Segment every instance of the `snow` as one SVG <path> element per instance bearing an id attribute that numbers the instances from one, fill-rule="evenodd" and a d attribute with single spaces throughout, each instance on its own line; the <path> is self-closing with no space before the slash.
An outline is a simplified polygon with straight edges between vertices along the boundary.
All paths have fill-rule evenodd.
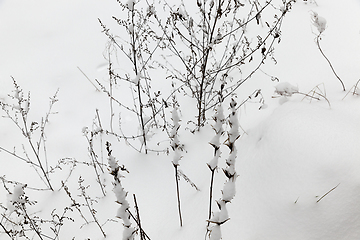
<path id="1" fill-rule="evenodd" d="M 316 27 L 319 32 L 320 33 L 324 32 L 326 28 L 326 19 L 318 15 L 318 13 L 314 12 L 312 12 L 312 22 L 315 27 Z"/>
<path id="2" fill-rule="evenodd" d="M 221 151 L 219 150 L 217 150 L 215 155 L 212 160 L 208 163 L 208 165 L 211 170 L 212 171 L 217 168 L 219 159 L 221 154 Z"/>
<path id="3" fill-rule="evenodd" d="M 211 230 L 210 235 L 210 240 L 217 240 L 221 239 L 221 229 L 219 225 L 215 225 Z"/>
<path id="4" fill-rule="evenodd" d="M 141 75 L 139 72 L 135 77 L 135 78 L 131 80 L 136 86 L 139 82 L 141 77 Z M 132 30 L 130 29 L 129 29 L 130 31 Z"/>
<path id="5" fill-rule="evenodd" d="M 106 20 L 110 28 L 111 16 L 121 14 L 121 9 L 115 1 L 84 0 L 76 2 L 18 1 L 0 1 L 0 57 L 1 101 L 10 104 L 30 92 L 30 102 L 26 101 L 14 107 L 25 111 L 30 122 L 41 122 L 49 106 L 49 99 L 59 87 L 59 92 L 46 128 L 46 154 L 50 165 L 55 166 L 59 162 L 63 163 L 50 175 L 56 191 L 38 191 L 33 188 L 44 188 L 44 183 L 32 167 L 4 150 L 24 156 L 24 149 L 32 154 L 23 135 L 9 118 L 0 118 L 0 176 L 16 182 L 6 184 L 11 194 L 0 183 L 0 223 L 5 224 L 5 216 L 16 222 L 24 222 L 23 218 L 16 215 L 14 202 L 22 203 L 33 202 L 26 207 L 30 213 L 43 219 L 51 219 L 52 211 L 60 216 L 66 207 L 74 207 L 65 214 L 75 221 L 65 220 L 60 230 L 60 239 L 105 239 L 87 207 L 79 189 L 79 183 L 82 179 L 96 217 L 106 233 L 106 239 L 132 238 L 136 222 L 128 215 L 127 208 L 136 216 L 135 203 L 131 200 L 135 193 L 144 232 L 152 239 L 204 239 L 207 229 L 211 169 L 215 171 L 211 220 L 222 224 L 210 224 L 210 239 L 319 240 L 358 240 L 360 236 L 360 150 L 360 97 L 351 91 L 359 78 L 358 69 L 360 62 L 360 3 L 355 0 L 350 0 L 345 4 L 335 1 L 297 1 L 283 24 L 282 39 L 274 52 L 278 65 L 269 64 L 262 67 L 263 71 L 277 77 L 281 82 L 272 82 L 266 74 L 258 72 L 237 91 L 236 101 L 240 103 L 256 89 L 262 89 L 267 108 L 259 110 L 259 104 L 250 102 L 237 109 L 237 113 L 228 118 L 236 128 L 231 129 L 228 123 L 212 120 L 198 132 L 190 133 L 187 121 L 194 115 L 196 103 L 177 94 L 180 107 L 167 112 L 176 128 L 168 133 L 175 139 L 159 139 L 159 146 L 153 136 L 151 144 L 164 148 L 169 147 L 169 154 L 150 152 L 146 155 L 135 151 L 131 146 L 135 141 L 115 140 L 101 131 L 110 125 L 109 99 L 96 90 L 76 67 L 80 66 L 91 81 L 97 80 L 106 85 L 108 81 L 104 51 L 108 45 L 97 18 Z M 197 191 L 181 177 L 179 184 L 184 227 L 179 226 L 173 163 L 201 190 Z M 104 185 L 106 196 L 102 195 L 91 161 L 88 143 L 84 135 L 96 134 L 93 141 L 98 163 L 104 168 L 98 175 Z M 313 40 L 320 32 L 322 36 L 322 47 L 346 85 L 347 91 L 341 91 L 337 80 Z M 138 127 L 137 117 L 123 112 L 121 116 L 127 133 Z M 228 101 L 212 113 L 220 120 L 232 113 Z M 299 90 L 309 94 L 313 88 L 322 92 L 331 104 L 321 97 L 320 101 L 298 94 Z M 108 173 L 123 165 L 128 171 L 121 171 L 121 183 L 113 184 L 113 177 Z M 231 154 L 226 144 L 229 131 L 232 141 L 238 137 L 235 150 Z M 236 181 L 226 178 L 223 168 L 237 174 Z M 184 151 L 171 151 L 171 143 L 183 144 Z M 112 155 L 108 156 L 105 149 L 105 141 L 112 141 Z M 25 91 L 13 90 L 11 75 Z M 122 90 L 125 101 L 132 103 L 131 94 Z M 135 0 L 123 1 L 127 8 L 133 9 Z M 45 223 L 41 230 L 51 235 L 50 224 Z M 287 97 L 281 103 L 274 97 L 274 93 Z M 163 82 L 154 82 L 153 90 L 163 87 Z M 0 239 L 10 239 L 1 227 Z M 187 17 L 181 5 L 177 13 Z M 137 83 L 142 76 L 138 75 L 130 81 Z M 221 146 L 214 157 L 214 146 Z M 64 191 L 65 187 L 69 189 L 71 197 Z M 127 71 L 125 63 L 120 71 Z M 35 233 L 30 238 L 39 239 Z M 100 116 L 100 127 L 96 109 Z"/>
<path id="6" fill-rule="evenodd" d="M 254 131 L 249 133 L 250 139 L 243 148 L 247 153 L 242 156 L 239 165 L 244 167 L 239 168 L 238 195 L 248 197 L 241 199 L 235 198 L 233 203 L 242 206 L 238 214 L 245 216 L 258 214 L 269 217 L 263 219 L 257 218 L 257 222 L 245 238 L 252 237 L 255 231 L 257 238 L 278 239 L 356 239 L 360 233 L 357 229 L 359 222 L 358 211 L 350 207 L 358 201 L 360 196 L 356 191 L 359 185 L 359 178 L 354 170 L 359 168 L 359 153 L 355 148 L 360 142 L 358 135 L 360 130 L 355 123 L 359 118 L 359 114 L 351 114 L 348 103 L 341 102 L 332 109 L 322 108 L 313 104 L 288 102 L 280 107 Z M 339 186 L 318 202 L 319 198 L 337 185 Z M 353 139 L 350 144 L 347 139 Z"/>
<path id="7" fill-rule="evenodd" d="M 131 11 L 135 10 L 134 9 L 135 4 L 135 0 L 128 0 L 126 3 L 126 7 Z"/>
<path id="8" fill-rule="evenodd" d="M 236 192 L 235 187 L 235 181 L 233 179 L 229 179 L 225 184 L 223 189 L 222 192 L 222 200 L 226 202 L 230 202 L 234 197 Z"/>
<path id="9" fill-rule="evenodd" d="M 283 96 L 291 96 L 295 93 L 298 93 L 299 91 L 298 87 L 294 86 L 287 82 L 283 82 L 278 84 L 275 86 L 275 93 L 276 93 Z"/>

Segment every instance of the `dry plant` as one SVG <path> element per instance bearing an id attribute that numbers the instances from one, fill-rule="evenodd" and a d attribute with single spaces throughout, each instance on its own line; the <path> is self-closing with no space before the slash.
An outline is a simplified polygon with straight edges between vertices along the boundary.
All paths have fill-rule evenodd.
<path id="1" fill-rule="evenodd" d="M 274 53 L 275 45 L 281 41 L 281 26 L 285 16 L 291 9 L 294 0 L 286 0 L 275 3 L 275 0 L 265 1 L 253 0 L 242 3 L 238 1 L 227 0 L 197 1 L 192 3 L 183 1 L 173 4 L 163 1 L 152 2 L 148 1 L 136 1 L 130 0 L 125 3 L 116 0 L 125 15 L 112 17 L 123 31 L 117 35 L 115 27 L 108 27 L 106 23 L 99 19 L 103 32 L 110 39 L 105 56 L 108 61 L 109 87 L 97 80 L 101 90 L 108 96 L 110 103 L 110 130 L 102 129 L 108 134 L 114 136 L 119 140 L 125 140 L 127 144 L 140 152 L 152 151 L 149 142 L 155 127 L 168 133 L 169 122 L 164 109 L 171 105 L 170 100 L 174 93 L 178 91 L 195 99 L 197 110 L 196 120 L 192 121 L 195 125 L 195 129 L 199 130 L 207 121 L 206 112 L 216 106 L 218 93 L 222 90 L 224 99 L 231 97 L 242 84 L 251 78 L 269 58 L 276 63 Z M 121 115 L 124 111 L 137 117 L 139 124 L 140 133 L 132 134 L 123 131 L 123 120 Z M 153 89 L 152 78 L 156 75 L 157 81 L 161 81 L 169 88 Z M 119 109 L 119 130 L 114 127 L 114 120 Z M 129 140 L 140 140 L 140 148 Z M 255 33 L 247 31 L 249 27 L 256 29 Z M 126 90 L 127 94 L 127 99 L 122 98 Z M 237 75 L 242 76 L 236 80 L 233 76 Z M 167 92 L 172 86 L 173 91 Z M 132 104 L 128 102 L 132 97 Z"/>
<path id="2" fill-rule="evenodd" d="M 100 174 L 102 173 L 103 175 L 104 171 L 103 163 L 99 161 L 99 158 L 94 149 L 94 145 L 93 144 L 94 140 L 97 135 L 101 135 L 103 133 L 103 129 L 100 127 L 95 128 L 95 129 L 90 131 L 87 127 L 86 127 L 82 129 L 83 134 L 85 137 L 89 146 L 88 149 L 89 155 L 91 160 L 91 164 L 90 164 L 94 169 L 95 174 L 103 196 L 106 196 L 105 186 L 103 182 L 101 180 Z M 101 144 L 102 142 L 102 137 L 101 139 Z M 101 156 L 102 158 L 102 154 L 101 152 Z"/>
<path id="3" fill-rule="evenodd" d="M 342 80 L 335 71 L 335 70 L 332 64 L 328 58 L 323 51 L 320 45 L 320 40 L 322 39 L 322 35 L 326 28 L 326 19 L 318 15 L 318 13 L 314 12 L 312 12 L 311 15 L 311 19 L 312 23 L 317 29 L 319 33 L 317 35 L 315 39 L 316 39 L 316 43 L 319 50 L 323 57 L 325 58 L 329 65 L 332 71 L 341 84 L 343 91 L 346 91 L 345 86 Z"/>
<path id="4" fill-rule="evenodd" d="M 83 185 L 84 181 L 84 179 L 80 176 L 78 180 L 79 190 L 80 188 L 82 198 L 84 199 L 85 203 L 84 205 L 86 206 L 90 213 L 93 219 L 93 222 L 95 222 L 104 237 L 106 238 L 106 235 L 103 229 L 101 224 L 100 224 L 98 219 L 96 216 L 96 212 L 97 212 L 94 207 L 94 203 L 97 203 L 97 201 L 89 196 L 86 192 L 86 189 L 89 188 L 89 185 L 85 186 Z"/>
<path id="5" fill-rule="evenodd" d="M 225 118 L 223 112 L 222 101 L 222 97 L 220 92 L 220 99 L 214 115 L 213 119 L 215 123 L 212 127 L 215 132 L 215 136 L 213 137 L 209 143 L 214 149 L 214 156 L 212 160 L 208 163 L 207 164 L 211 172 L 210 188 L 209 199 L 209 208 L 208 219 L 212 218 L 211 217 L 212 212 L 213 192 L 213 188 L 215 172 L 218 168 L 218 161 L 220 157 L 221 153 L 220 148 L 221 144 L 221 140 L 220 139 L 224 134 L 224 130 L 223 125 L 225 122 Z M 211 222 L 208 222 L 208 227 L 210 223 Z"/>
<path id="6" fill-rule="evenodd" d="M 7 236 L 11 239 L 17 239 L 21 238 L 28 239 L 41 239 L 39 240 L 50 239 L 54 240 L 58 239 L 61 230 L 66 221 L 75 222 L 72 218 L 68 217 L 67 213 L 73 210 L 69 207 L 64 207 L 61 213 L 57 213 L 57 209 L 53 209 L 50 214 L 51 219 L 43 219 L 32 210 L 37 203 L 37 201 L 30 200 L 30 199 L 25 192 L 27 185 L 19 184 L 15 184 L 12 192 L 7 186 L 7 182 L 2 179 L 4 187 L 8 193 L 8 201 L 5 207 L 0 205 L 5 211 L 1 214 L 0 225 Z"/>
<path id="7" fill-rule="evenodd" d="M 50 173 L 47 155 L 45 129 L 49 121 L 50 115 L 55 113 L 52 110 L 55 103 L 58 101 L 57 96 L 58 91 L 50 98 L 49 109 L 45 116 L 39 121 L 33 121 L 29 119 L 29 113 L 31 109 L 30 104 L 31 103 L 30 92 L 26 95 L 21 87 L 17 84 L 16 80 L 12 78 L 14 86 L 13 94 L 8 94 L 9 100 L 7 101 L 0 101 L 0 105 L 7 118 L 11 120 L 21 132 L 22 136 L 24 137 L 31 152 L 27 151 L 24 143 L 23 146 L 24 156 L 22 156 L 14 150 L 13 151 L 0 147 L 0 150 L 5 152 L 31 165 L 48 189 L 54 191 L 54 189 L 50 180 Z"/>
<path id="8" fill-rule="evenodd" d="M 219 211 L 213 213 L 213 216 L 207 220 L 209 224 L 208 223 L 207 232 L 210 240 L 220 240 L 222 235 L 221 232 L 221 225 L 225 223 L 230 219 L 229 216 L 226 205 L 231 202 L 235 195 L 236 191 L 235 184 L 237 176 L 238 176 L 235 169 L 235 164 L 237 156 L 237 149 L 235 145 L 236 140 L 240 137 L 239 128 L 239 124 L 237 114 L 237 105 L 236 101 L 232 98 L 230 105 L 231 112 L 228 118 L 228 121 L 230 128 L 227 133 L 228 137 L 224 144 L 229 148 L 230 152 L 228 157 L 226 160 L 226 167 L 222 170 L 227 178 L 222 190 L 222 196 L 217 202 L 216 200 L 219 210 Z"/>
<path id="9" fill-rule="evenodd" d="M 270 0 L 262 3 L 257 0 L 242 3 L 238 1 L 224 0 L 217 0 L 205 1 L 197 0 L 196 4 L 182 1 L 172 6 L 166 2 L 164 8 L 171 13 L 165 22 L 155 15 L 161 28 L 165 35 L 165 43 L 170 53 L 157 63 L 168 72 L 168 78 L 175 79 L 185 85 L 186 93 L 197 100 L 197 113 L 195 125 L 199 128 L 206 122 L 206 111 L 214 107 L 217 103 L 216 99 L 221 86 L 223 86 L 224 99 L 228 98 L 264 64 L 267 57 L 274 60 L 274 44 L 281 41 L 281 27 L 284 17 L 295 1 L 283 1 L 281 7 L 276 9 Z M 274 15 L 273 23 L 262 18 L 271 8 L 279 12 Z M 252 36 L 247 31 L 249 26 L 258 28 L 259 34 Z M 244 65 L 250 65 L 254 68 L 247 75 L 243 76 Z M 230 77 L 239 72 L 242 77 L 237 80 Z M 197 9 L 196 14 L 188 13 L 188 9 Z M 251 38 L 256 38 L 257 42 L 251 42 Z M 263 32 L 264 28 L 268 30 Z"/>
<path id="10" fill-rule="evenodd" d="M 123 240 L 133 240 L 137 232 L 140 236 L 141 240 L 150 239 L 141 226 L 140 217 L 139 211 L 135 195 L 134 194 L 134 199 L 137 216 L 133 215 L 130 209 L 130 205 L 127 199 L 127 194 L 128 194 L 122 186 L 121 179 L 124 177 L 120 171 L 127 172 L 128 174 L 128 170 L 124 166 L 120 166 L 112 154 L 111 145 L 108 141 L 106 144 L 106 148 L 108 155 L 109 172 L 113 176 L 114 180 L 114 186 L 113 190 L 116 197 L 116 201 L 120 206 L 117 212 L 116 217 L 122 220 L 124 228 L 123 233 Z M 137 223 L 138 229 L 132 227 L 131 218 Z"/>
<path id="11" fill-rule="evenodd" d="M 311 104 L 312 100 L 316 100 L 320 101 L 321 99 L 322 98 L 326 100 L 330 108 L 331 108 L 331 106 L 330 102 L 326 96 L 326 92 L 325 85 L 323 84 L 319 84 L 317 85 L 311 90 L 307 93 L 300 92 L 298 87 L 294 86 L 287 82 L 281 82 L 275 86 L 275 90 L 274 93 L 278 96 L 273 96 L 273 98 L 280 97 L 281 97 L 280 102 L 281 104 L 289 100 L 288 99 L 288 98 L 295 94 L 303 95 L 305 97 L 301 100 L 308 99 Z"/>
<path id="12" fill-rule="evenodd" d="M 115 132 L 113 128 L 114 109 L 113 105 L 114 103 L 132 113 L 138 118 L 141 134 L 135 137 L 141 141 L 141 147 L 136 150 L 141 151 L 143 148 L 145 153 L 149 152 L 147 144 L 149 128 L 153 125 L 158 127 L 158 121 L 157 116 L 159 112 L 159 106 L 163 105 L 159 98 L 161 91 L 156 91 L 152 92 L 151 85 L 151 78 L 148 69 L 152 67 L 150 62 L 154 54 L 160 47 L 161 37 L 157 36 L 152 29 L 150 24 L 154 9 L 149 6 L 144 13 L 143 9 L 137 7 L 137 2 L 132 0 L 124 4 L 118 1 L 122 11 L 127 13 L 124 19 L 114 16 L 112 17 L 120 27 L 124 29 L 127 34 L 128 39 L 121 37 L 112 34 L 109 28 L 99 19 L 103 31 L 109 39 L 109 45 L 107 51 L 107 59 L 109 63 L 109 89 L 97 81 L 101 88 L 108 96 L 110 100 L 111 117 L 110 128 L 110 132 Z M 119 86 L 123 82 L 127 83 L 133 99 L 133 106 L 126 105 L 121 102 L 121 93 L 117 96 L 114 92 L 114 87 Z M 131 66 L 131 71 L 127 71 L 122 75 L 114 68 L 113 55 L 117 58 L 117 51 L 120 51 Z M 119 134 L 128 139 L 132 137 L 127 137 L 123 134 Z M 121 65 L 125 64 L 122 61 Z"/>
<path id="13" fill-rule="evenodd" d="M 172 130 L 170 134 L 171 143 L 171 147 L 174 153 L 172 163 L 174 167 L 175 171 L 176 189 L 177 195 L 178 211 L 180 224 L 181 228 L 183 224 L 182 219 L 181 208 L 180 195 L 179 182 L 180 178 L 178 174 L 179 161 L 183 158 L 182 154 L 183 146 L 180 142 L 179 140 L 178 131 L 180 127 L 180 118 L 176 104 L 175 103 L 172 112 L 172 117 L 173 125 Z"/>
<path id="14" fill-rule="evenodd" d="M 348 95 L 348 94 L 352 93 L 352 95 L 360 95 L 360 88 L 358 87 L 360 80 L 360 78 L 350 89 L 347 93 L 343 98 L 342 100 L 346 98 Z"/>

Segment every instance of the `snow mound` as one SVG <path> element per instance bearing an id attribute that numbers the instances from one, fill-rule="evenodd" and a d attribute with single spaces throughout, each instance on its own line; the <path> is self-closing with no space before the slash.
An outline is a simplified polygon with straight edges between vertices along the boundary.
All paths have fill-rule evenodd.
<path id="1" fill-rule="evenodd" d="M 236 206 L 237 215 L 231 214 L 231 222 L 236 222 L 238 227 L 231 230 L 223 230 L 223 238 L 228 240 L 232 236 L 241 236 L 241 239 L 264 239 L 268 240 L 297 239 L 301 240 L 318 239 L 334 240 L 345 239 L 357 240 L 360 235 L 360 209 L 358 205 L 360 198 L 360 153 L 357 149 L 360 144 L 360 129 L 358 125 L 360 114 L 354 114 L 346 103 L 338 103 L 331 109 L 322 108 L 314 104 L 288 102 L 280 107 L 258 127 L 249 132 L 248 137 L 241 139 L 239 154 L 237 189 L 238 197 L 233 200 L 232 206 Z"/>

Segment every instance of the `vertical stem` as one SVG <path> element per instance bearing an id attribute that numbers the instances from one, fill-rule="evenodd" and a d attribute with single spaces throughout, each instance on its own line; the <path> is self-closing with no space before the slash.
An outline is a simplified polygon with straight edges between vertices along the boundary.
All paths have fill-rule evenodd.
<path id="1" fill-rule="evenodd" d="M 141 95 L 140 78 L 137 84 L 136 83 L 137 87 L 138 94 L 139 108 L 139 115 L 142 132 L 143 141 L 145 148 L 145 152 L 147 155 L 147 145 L 146 140 L 145 127 L 143 117 L 143 105 Z M 134 29 L 131 34 L 131 41 L 133 56 L 133 62 L 136 78 L 139 73 L 137 67 L 137 56 L 135 35 L 135 31 Z M 134 18 L 135 16 L 134 8 L 132 11 L 131 9 L 132 15 L 132 22 L 133 30 L 135 26 Z"/>
<path id="2" fill-rule="evenodd" d="M 201 73 L 202 75 L 200 84 L 199 88 L 198 111 L 198 128 L 201 129 L 199 128 L 203 125 L 201 121 L 206 119 L 205 115 L 206 103 L 205 104 L 206 98 L 206 89 L 207 85 L 206 80 L 206 72 L 209 56 L 211 49 L 210 45 L 212 44 L 214 35 L 215 29 L 216 28 L 218 19 L 221 17 L 221 10 L 220 10 L 223 3 L 222 1 L 219 1 L 219 4 L 216 10 L 216 15 L 213 23 L 211 27 L 210 24 L 207 28 L 208 31 L 210 31 L 210 35 L 207 40 L 207 46 L 208 47 L 204 48 L 205 37 L 204 30 L 203 31 L 203 62 L 201 66 Z M 203 15 L 203 19 L 205 25 L 206 20 L 206 16 L 204 8 Z M 205 8 L 205 4 L 204 2 L 204 6 Z"/>
<path id="3" fill-rule="evenodd" d="M 137 215 L 137 222 L 140 232 L 140 239 L 142 240 L 146 239 L 144 237 L 144 233 L 141 226 L 140 214 L 139 211 L 136 198 L 135 194 L 133 194 L 133 195 L 135 206 L 136 211 Z"/>
<path id="4" fill-rule="evenodd" d="M 175 165 L 174 164 L 175 172 L 176 183 L 177 193 L 178 209 L 180 224 L 181 228 L 182 226 L 182 217 L 181 210 L 180 195 L 179 189 L 178 176 L 178 172 L 177 167 L 179 166 Z"/>
<path id="5" fill-rule="evenodd" d="M 99 166 L 102 172 L 104 173 L 103 166 L 104 162 L 103 155 L 103 142 L 102 133 L 100 136 L 101 152 L 101 161 L 102 165 L 99 164 Z M 97 109 L 96 108 L 96 113 L 99 125 L 99 126 L 101 129 L 102 132 L 103 130 L 103 129 L 100 118 L 99 114 L 99 110 Z"/>
<path id="6" fill-rule="evenodd" d="M 210 221 L 211 217 L 212 205 L 212 200 L 213 186 L 215 171 L 215 167 L 214 169 L 210 171 L 212 172 L 211 179 L 210 188 L 209 207 L 209 211 L 208 218 Z M 210 223 L 211 222 L 208 222 L 208 227 Z"/>
<path id="7" fill-rule="evenodd" d="M 143 117 L 143 106 L 141 98 L 141 92 L 140 83 L 140 79 L 137 85 L 139 101 L 140 109 L 139 107 L 140 113 L 140 117 L 142 132 L 143 141 L 145 149 L 145 153 L 147 154 L 147 145 L 146 140 L 145 127 Z"/>
<path id="8" fill-rule="evenodd" d="M 109 70 L 110 84 L 110 88 L 109 92 L 110 96 L 110 128 L 111 132 L 115 132 L 113 130 L 113 119 L 114 115 L 113 106 L 113 79 L 112 64 L 110 58 L 110 50 L 109 52 L 109 57 L 108 55 L 109 61 Z"/>
<path id="9" fill-rule="evenodd" d="M 330 66 L 330 67 L 332 70 L 337 79 L 339 80 L 342 86 L 344 92 L 345 91 L 346 91 L 343 81 L 342 81 L 335 71 L 330 61 L 326 56 L 322 50 L 320 46 L 320 42 L 319 41 L 321 33 L 316 37 L 316 41 L 319 49 L 324 58 L 325 58 Z"/>

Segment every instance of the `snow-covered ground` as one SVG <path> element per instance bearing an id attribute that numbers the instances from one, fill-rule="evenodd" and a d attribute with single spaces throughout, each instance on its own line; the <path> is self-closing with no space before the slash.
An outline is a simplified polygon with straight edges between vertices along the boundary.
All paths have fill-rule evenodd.
<path id="1" fill-rule="evenodd" d="M 222 239 L 269 240 L 358 240 L 360 236 L 360 152 L 357 148 L 360 144 L 360 97 L 349 92 L 359 79 L 360 53 L 360 2 L 356 0 L 343 2 L 321 0 L 305 2 L 298 0 L 283 22 L 281 43 L 276 47 L 275 54 L 278 64 L 266 64 L 261 70 L 293 85 L 291 97 L 281 97 L 274 92 L 278 82 L 272 82 L 266 74 L 258 72 L 237 92 L 239 102 L 260 87 L 268 107 L 258 111 L 259 104 L 249 103 L 239 109 L 238 115 L 242 130 L 240 139 L 236 143 L 238 154 L 236 165 L 236 196 L 227 207 L 230 219 L 221 226 Z M 54 167 L 59 159 L 77 160 L 77 165 L 66 183 L 74 199 L 81 204 L 87 203 L 79 188 L 79 177 L 83 178 L 87 196 L 94 200 L 92 207 L 96 210 L 96 216 L 108 239 L 122 239 L 123 223 L 115 217 L 119 206 L 112 191 L 112 178 L 105 167 L 99 178 L 105 183 L 106 198 L 102 193 L 93 168 L 80 162 L 92 163 L 88 149 L 89 145 L 83 134 L 84 126 L 91 130 L 98 121 L 96 108 L 104 124 L 110 120 L 109 100 L 90 83 L 83 73 L 92 81 L 107 82 L 107 62 L 104 57 L 107 39 L 101 31 L 98 17 L 107 23 L 112 22 L 111 16 L 122 14 L 115 0 L 44 1 L 0 0 L 0 100 L 10 104 L 13 100 L 7 94 L 14 95 L 11 75 L 24 90 L 25 96 L 31 91 L 29 120 L 41 122 L 49 107 L 49 99 L 59 89 L 56 101 L 46 129 L 46 150 L 49 164 Z M 134 214 L 133 194 L 136 194 L 143 229 L 151 239 L 205 239 L 208 213 L 209 190 L 211 173 L 206 164 L 213 158 L 213 149 L 208 143 L 215 134 L 209 124 L 195 134 L 186 129 L 186 121 L 182 121 L 178 136 L 185 149 L 179 168 L 196 184 L 200 191 L 181 179 L 180 186 L 183 227 L 179 226 L 174 169 L 171 155 L 151 153 L 147 154 L 136 152 L 123 141 L 118 142 L 106 135 L 96 136 L 95 146 L 100 161 L 106 162 L 105 141 L 111 140 L 113 154 L 128 171 L 121 180 Z M 51 175 L 56 192 L 31 190 L 45 187 L 34 169 L 21 160 L 2 150 L 0 154 L 0 176 L 10 180 L 28 184 L 24 194 L 37 204 L 28 208 L 29 213 L 50 220 L 52 210 L 61 215 L 64 208 L 73 203 L 60 184 L 68 177 L 70 165 L 63 166 Z M 57 239 L 104 239 L 103 235 L 86 205 L 79 205 L 82 214 L 75 208 L 65 214 L 76 221 L 65 220 Z M 5 117 L 0 119 L 0 147 L 25 157 L 22 145 L 29 150 L 26 140 L 11 120 Z M 313 10 L 326 19 L 327 25 L 320 44 L 347 88 L 345 92 L 316 45 L 315 38 L 317 29 L 310 23 Z M 215 173 L 214 200 L 218 200 L 226 178 L 221 169 Z M 11 199 L 16 199 L 16 194 L 10 196 L 1 182 L 0 193 L 0 205 L 6 207 Z M 6 219 L 10 211 L 0 207 L 0 222 L 10 229 L 12 225 Z M 229 150 L 226 146 L 221 146 L 222 155 L 218 165 L 224 169 Z M 313 89 L 327 97 L 316 95 L 320 101 L 303 97 Z M 181 117 L 188 118 L 191 106 L 181 105 Z M 42 226 L 43 233 L 54 236 L 47 223 Z M 0 227 L 0 239 L 11 239 Z M 135 122 L 133 117 L 124 115 L 123 120 L 128 123 Z M 160 147 L 167 148 L 171 142 L 161 142 Z M 286 85 L 278 85 L 277 91 L 281 93 Z M 224 114 L 230 114 L 228 106 L 224 106 Z M 6 183 L 10 191 L 14 191 L 12 183 Z M 11 219 L 20 221 L 13 213 Z M 214 211 L 218 207 L 213 201 Z"/>

